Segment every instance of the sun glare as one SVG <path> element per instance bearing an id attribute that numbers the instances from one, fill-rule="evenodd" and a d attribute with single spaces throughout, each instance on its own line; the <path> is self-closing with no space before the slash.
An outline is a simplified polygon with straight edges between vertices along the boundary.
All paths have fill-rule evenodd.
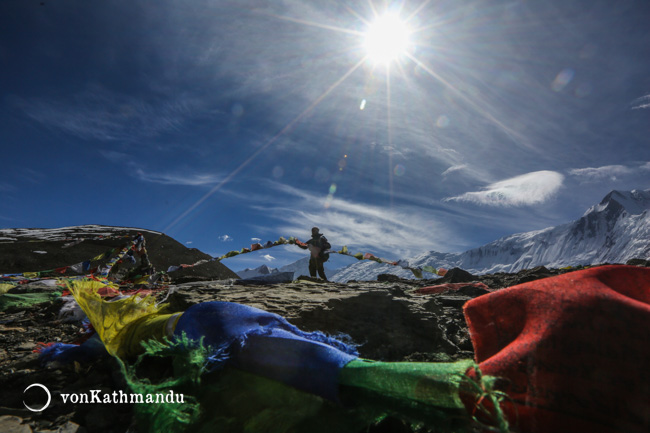
<path id="1" fill-rule="evenodd" d="M 368 59 L 376 64 L 387 64 L 398 59 L 407 52 L 410 44 L 409 36 L 410 32 L 406 23 L 399 18 L 396 14 L 386 14 L 376 19 L 368 28 L 364 36 L 364 47 L 367 52 Z"/>

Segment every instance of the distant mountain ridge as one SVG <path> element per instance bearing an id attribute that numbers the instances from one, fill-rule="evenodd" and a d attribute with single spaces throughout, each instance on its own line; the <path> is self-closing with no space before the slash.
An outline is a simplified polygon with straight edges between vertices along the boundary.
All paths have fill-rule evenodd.
<path id="1" fill-rule="evenodd" d="M 165 271 L 171 266 L 196 263 L 200 261 L 206 261 L 201 266 L 182 268 L 168 275 L 175 281 L 188 281 L 192 279 L 226 279 L 237 278 L 236 274 L 220 262 L 195 248 L 188 248 L 184 245 L 160 232 L 139 228 L 96 225 L 83 225 L 57 228 L 14 228 L 0 229 L 0 274 L 11 273 L 34 272 L 61 268 L 85 261 L 111 250 L 124 247 L 138 232 L 145 236 L 149 260 L 157 270 Z"/>
<path id="2" fill-rule="evenodd" d="M 433 251 L 419 255 L 407 261 L 414 267 L 428 266 L 450 268 L 458 267 L 475 274 L 506 272 L 510 273 L 537 266 L 558 267 L 586 264 L 609 263 L 623 263 L 632 258 L 650 258 L 650 190 L 615 191 L 606 195 L 600 203 L 588 209 L 582 217 L 572 222 L 540 230 L 510 235 L 462 253 L 442 253 Z M 384 264 L 361 262 L 344 268 L 332 277 L 332 281 L 345 282 L 352 280 L 374 280 L 380 273 L 389 273 L 408 278 L 413 277 L 410 271 Z"/>
<path id="3" fill-rule="evenodd" d="M 294 278 L 301 276 L 299 275 L 309 276 L 309 257 L 305 257 L 293 263 L 283 266 L 278 269 L 274 268 L 270 268 L 265 264 L 253 269 L 246 268 L 246 269 L 235 272 L 242 278 L 254 278 L 266 275 L 274 274 L 280 272 L 294 272 Z M 332 275 L 336 274 L 338 270 L 334 270 L 325 266 L 325 273 L 328 278 Z"/>
<path id="4" fill-rule="evenodd" d="M 273 268 L 269 268 L 266 264 L 264 264 L 254 269 L 247 268 L 243 270 L 237 271 L 236 270 L 236 274 L 242 279 L 259 277 L 260 276 L 270 275 L 279 272 L 278 269 Z"/>

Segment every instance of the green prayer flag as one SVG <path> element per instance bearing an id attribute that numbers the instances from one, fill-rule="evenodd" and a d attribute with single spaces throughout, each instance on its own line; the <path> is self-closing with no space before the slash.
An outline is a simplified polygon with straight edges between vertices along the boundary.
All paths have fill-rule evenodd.
<path id="1" fill-rule="evenodd" d="M 434 267 L 430 266 L 423 266 L 422 269 L 425 272 L 434 273 L 432 274 L 437 274 L 437 270 Z"/>
<path id="2" fill-rule="evenodd" d="M 464 407 L 459 395 L 459 389 L 465 373 L 475 363 L 471 360 L 464 360 L 451 363 L 386 362 L 380 362 L 361 359 L 350 361 L 342 370 L 339 377 L 339 384 L 367 389 L 393 398 L 411 400 L 444 408 L 451 408 L 460 409 Z"/>

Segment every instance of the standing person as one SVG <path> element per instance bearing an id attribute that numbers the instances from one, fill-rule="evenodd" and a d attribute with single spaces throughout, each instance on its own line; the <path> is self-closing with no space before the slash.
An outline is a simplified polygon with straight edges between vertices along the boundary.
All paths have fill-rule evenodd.
<path id="1" fill-rule="evenodd" d="M 332 247 L 331 246 L 324 235 L 319 233 L 319 227 L 312 227 L 312 238 L 306 243 L 310 252 L 310 257 L 309 266 L 310 276 L 315 278 L 317 274 L 323 280 L 327 281 L 327 278 L 325 274 L 323 263 L 330 257 L 325 251 Z"/>

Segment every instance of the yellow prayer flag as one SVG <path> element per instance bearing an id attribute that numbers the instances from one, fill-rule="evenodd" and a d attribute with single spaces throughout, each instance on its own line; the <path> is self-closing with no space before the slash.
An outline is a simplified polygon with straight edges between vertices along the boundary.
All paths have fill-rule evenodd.
<path id="1" fill-rule="evenodd" d="M 129 336 L 132 332 L 128 328 L 137 321 L 153 319 L 160 315 L 161 308 L 156 306 L 154 296 L 150 295 L 144 297 L 134 296 L 109 302 L 104 300 L 97 292 L 100 288 L 108 286 L 117 289 L 116 285 L 95 280 L 83 279 L 85 280 L 67 281 L 66 284 L 77 302 L 86 314 L 110 354 L 117 357 L 128 352 Z M 143 319 L 148 316 L 152 318 Z"/>
<path id="2" fill-rule="evenodd" d="M 7 293 L 10 290 L 15 287 L 15 285 L 6 283 L 0 283 L 0 295 Z"/>

